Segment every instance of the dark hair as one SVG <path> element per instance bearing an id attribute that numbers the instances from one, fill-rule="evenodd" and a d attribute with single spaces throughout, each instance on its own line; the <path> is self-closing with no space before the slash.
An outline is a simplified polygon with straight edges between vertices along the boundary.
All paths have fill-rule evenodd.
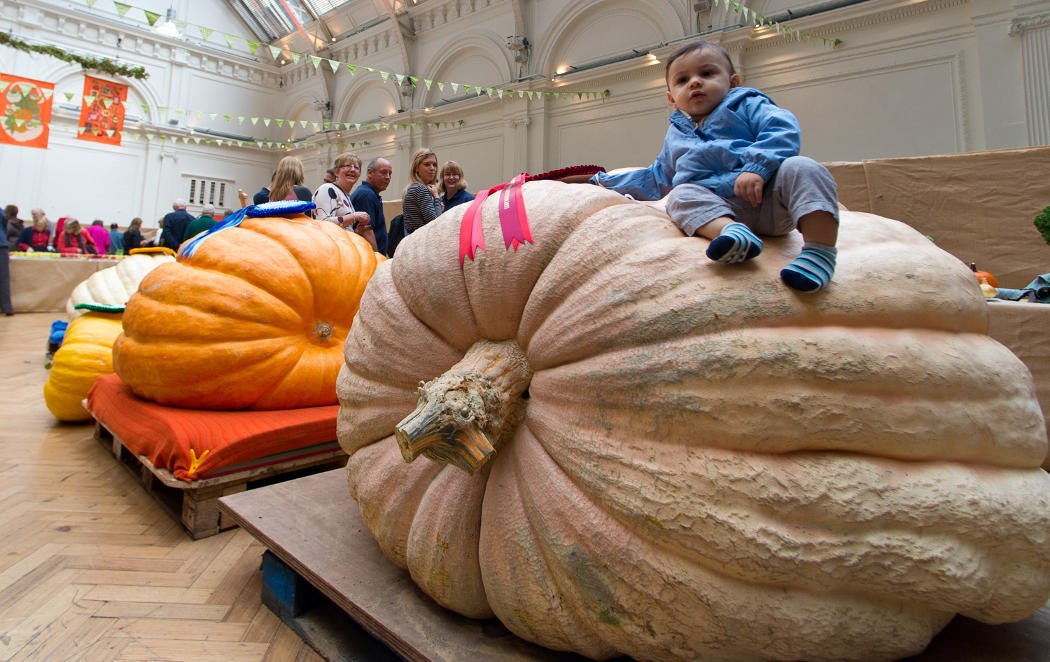
<path id="1" fill-rule="evenodd" d="M 119 227 L 118 223 L 114 222 L 110 224 L 110 228 L 113 230 L 119 229 L 117 228 Z"/>
<path id="2" fill-rule="evenodd" d="M 726 60 L 729 66 L 729 71 L 730 75 L 735 75 L 735 69 L 731 58 L 727 50 L 719 44 L 702 40 L 697 41 L 685 44 L 674 51 L 668 58 L 665 65 L 665 82 L 667 81 L 671 65 L 676 60 L 690 53 L 707 49 L 712 50 L 722 55 Z"/>

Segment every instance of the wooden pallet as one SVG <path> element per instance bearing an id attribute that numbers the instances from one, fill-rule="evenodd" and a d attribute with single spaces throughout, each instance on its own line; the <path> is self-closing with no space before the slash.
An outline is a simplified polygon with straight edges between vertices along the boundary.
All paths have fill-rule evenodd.
<path id="1" fill-rule="evenodd" d="M 540 648 L 515 637 L 497 621 L 479 621 L 463 618 L 439 606 L 416 587 L 407 573 L 385 559 L 365 527 L 347 488 L 345 471 L 337 470 L 313 475 L 246 493 L 222 497 L 218 506 L 267 547 L 263 564 L 263 602 L 327 660 L 390 660 L 390 653 L 414 662 L 478 660 L 521 661 L 581 661 L 586 658 Z M 959 615 L 934 638 L 927 649 L 909 662 L 1045 661 L 1050 647 L 1050 602 L 1021 622 L 992 626 Z M 359 634 L 361 627 L 390 649 L 376 652 L 374 641 Z"/>
<path id="2" fill-rule="evenodd" d="M 502 662 L 586 662 L 586 658 L 542 648 L 516 637 L 497 620 L 472 620 L 445 609 L 421 592 L 407 572 L 388 562 L 361 520 L 357 505 L 348 492 L 345 469 L 317 474 L 220 499 L 220 508 L 267 547 L 273 558 L 264 562 L 263 602 L 328 661 L 405 659 L 416 662 L 495 660 Z M 345 639 L 345 632 L 362 629 L 372 636 Z M 379 652 L 369 643 L 374 638 L 386 646 Z"/>
<path id="3" fill-rule="evenodd" d="M 200 539 L 236 526 L 236 522 L 220 511 L 218 504 L 221 497 L 272 484 L 281 481 L 339 468 L 345 465 L 347 456 L 338 446 L 304 457 L 292 458 L 221 475 L 189 482 L 177 479 L 169 470 L 155 467 L 147 457 L 135 454 L 101 422 L 96 421 L 94 435 L 138 481 L 184 528 L 193 539 Z"/>

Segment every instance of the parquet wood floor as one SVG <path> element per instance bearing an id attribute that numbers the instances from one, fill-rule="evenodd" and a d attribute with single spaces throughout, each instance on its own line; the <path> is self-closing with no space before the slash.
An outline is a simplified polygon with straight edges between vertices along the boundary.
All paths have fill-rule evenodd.
<path id="1" fill-rule="evenodd" d="M 62 313 L 37 313 L 0 317 L 0 660 L 69 660 L 304 661 L 316 662 L 323 659 L 260 603 L 262 545 L 240 528 L 194 542 L 92 436 L 92 426 L 61 424 L 46 409 L 41 391 L 49 373 L 44 366 L 48 332 L 52 320 L 65 318 Z"/>

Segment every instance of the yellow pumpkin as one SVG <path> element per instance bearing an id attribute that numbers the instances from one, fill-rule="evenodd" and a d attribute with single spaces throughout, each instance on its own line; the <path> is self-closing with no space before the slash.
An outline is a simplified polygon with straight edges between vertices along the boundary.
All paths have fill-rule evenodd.
<path id="1" fill-rule="evenodd" d="M 149 273 L 128 303 L 124 316 L 124 330 L 113 347 L 116 374 L 140 397 L 173 406 L 213 409 L 279 409 L 336 404 L 335 381 L 342 359 L 343 343 L 358 308 L 359 299 L 378 261 L 366 240 L 335 225 L 301 216 L 248 218 L 239 225 L 215 232 L 202 242 L 192 256 L 183 255 Z"/>
<path id="2" fill-rule="evenodd" d="M 395 259 L 379 266 L 348 339 L 339 384 L 339 440 L 348 454 L 349 488 L 381 550 L 437 602 L 473 619 L 496 615 L 513 633 L 540 644 L 601 659 L 625 653 L 639 660 L 751 659 L 889 659 L 917 653 L 957 612 L 992 624 L 1024 618 L 1050 598 L 1050 477 L 1039 468 L 1048 444 L 1030 373 L 1014 355 L 987 335 L 987 306 L 968 267 L 901 222 L 842 211 L 838 267 L 830 287 L 816 295 L 799 295 L 781 284 L 778 274 L 800 251 L 799 235 L 767 240 L 764 253 L 745 265 L 722 265 L 705 259 L 706 240 L 683 237 L 662 211 L 593 186 L 531 181 L 522 190 L 533 242 L 505 249 L 495 194 L 481 208 L 486 249 L 461 262 L 459 241 L 463 204 L 403 241 Z"/>
<path id="3" fill-rule="evenodd" d="M 99 376 L 113 372 L 112 361 L 113 343 L 121 331 L 121 315 L 92 312 L 88 312 L 73 320 L 67 328 L 62 344 L 53 357 L 49 377 L 43 389 L 45 403 L 51 413 L 60 420 L 68 422 L 77 422 L 89 420 L 91 415 L 84 409 L 82 403 L 95 379 Z"/>

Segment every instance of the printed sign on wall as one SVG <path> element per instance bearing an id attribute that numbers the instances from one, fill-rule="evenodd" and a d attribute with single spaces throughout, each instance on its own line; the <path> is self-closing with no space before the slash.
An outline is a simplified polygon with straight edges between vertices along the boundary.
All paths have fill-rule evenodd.
<path id="1" fill-rule="evenodd" d="M 0 143 L 47 149 L 48 143 L 54 84 L 0 73 Z"/>
<path id="2" fill-rule="evenodd" d="M 125 113 L 125 104 L 128 86 L 88 76 L 85 77 L 82 106 L 78 129 L 78 139 L 120 146 Z"/>

